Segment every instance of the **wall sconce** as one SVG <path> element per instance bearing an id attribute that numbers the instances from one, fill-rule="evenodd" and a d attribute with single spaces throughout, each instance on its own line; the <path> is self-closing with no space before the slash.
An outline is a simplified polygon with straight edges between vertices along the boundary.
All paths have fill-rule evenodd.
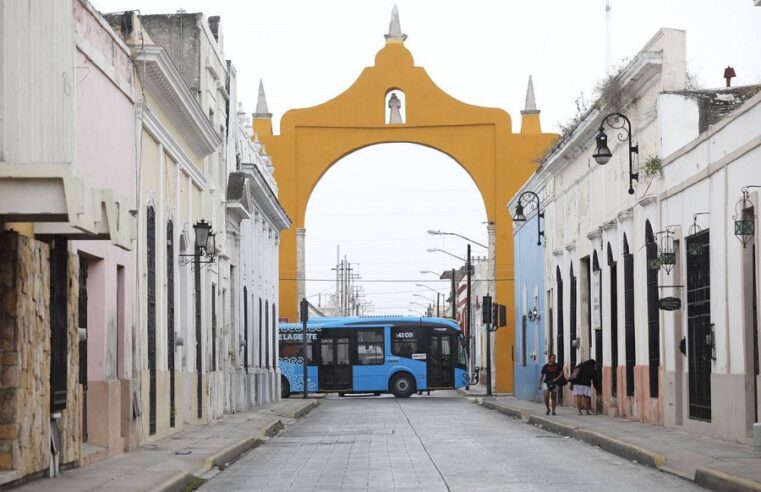
<path id="1" fill-rule="evenodd" d="M 753 237 L 755 233 L 755 219 L 756 217 L 754 212 L 748 211 L 753 207 L 749 197 L 749 188 L 760 188 L 761 186 L 753 185 L 742 187 L 742 196 L 735 206 L 735 215 L 733 215 L 734 225 L 734 234 L 741 242 L 744 249 Z"/>
<path id="2" fill-rule="evenodd" d="M 537 323 L 540 320 L 541 316 L 538 311 L 536 306 L 535 306 L 529 310 L 527 314 L 527 317 L 529 321 L 533 323 Z"/>
<path id="3" fill-rule="evenodd" d="M 202 219 L 193 226 L 195 235 L 195 250 L 193 254 L 180 254 L 178 260 L 180 265 L 184 266 L 193 261 L 200 269 L 200 264 L 209 264 L 215 262 L 216 254 L 216 245 L 215 238 L 216 234 L 212 232 L 211 224 Z M 202 261 L 201 257 L 205 257 Z"/>
<path id="4" fill-rule="evenodd" d="M 525 191 L 519 196 L 513 217 L 512 216 L 514 222 L 526 222 L 526 217 L 524 213 L 524 208 L 522 202 L 524 196 L 528 195 L 536 204 L 538 216 L 537 219 L 537 228 L 538 232 L 537 241 L 537 245 L 541 245 L 541 240 L 545 235 L 541 222 L 544 218 L 544 214 L 540 208 L 540 200 L 537 194 L 532 191 Z"/>
<path id="5" fill-rule="evenodd" d="M 629 194 L 634 194 L 633 181 L 638 179 L 638 173 L 633 173 L 632 160 L 632 155 L 638 152 L 638 145 L 632 145 L 631 140 L 631 124 L 628 118 L 624 115 L 620 113 L 611 113 L 604 117 L 600 125 L 596 139 L 596 150 L 592 156 L 599 165 L 603 165 L 607 164 L 612 156 L 612 153 L 607 145 L 607 136 L 604 131 L 604 125 L 607 124 L 612 130 L 620 130 L 617 136 L 619 141 L 624 142 L 629 142 Z"/>
<path id="6" fill-rule="evenodd" d="M 697 224 L 697 217 L 700 215 L 706 215 L 710 212 L 700 212 L 693 215 L 693 224 L 689 227 L 688 232 L 688 237 L 693 236 L 702 232 L 702 228 Z M 687 255 L 692 256 L 699 256 L 702 252 L 702 246 L 695 242 L 691 242 L 688 247 Z"/>

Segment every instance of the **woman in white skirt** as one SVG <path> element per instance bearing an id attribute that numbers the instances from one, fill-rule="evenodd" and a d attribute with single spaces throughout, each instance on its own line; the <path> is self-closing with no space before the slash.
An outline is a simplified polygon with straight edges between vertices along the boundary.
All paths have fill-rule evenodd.
<path id="1" fill-rule="evenodd" d="M 578 364 L 574 370 L 569 380 L 572 385 L 572 392 L 579 415 L 582 415 L 582 410 L 586 410 L 586 415 L 591 415 L 590 411 L 591 407 L 591 398 L 592 394 L 591 387 L 595 378 L 596 364 L 594 359 L 589 359 Z"/>

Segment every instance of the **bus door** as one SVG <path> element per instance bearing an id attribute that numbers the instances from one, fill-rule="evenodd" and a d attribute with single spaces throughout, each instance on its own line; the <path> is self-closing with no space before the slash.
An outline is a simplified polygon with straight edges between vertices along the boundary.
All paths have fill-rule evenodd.
<path id="1" fill-rule="evenodd" d="M 319 340 L 319 371 L 318 379 L 320 391 L 340 391 L 352 389 L 352 368 L 350 354 L 350 337 L 348 332 L 340 330 L 344 332 L 325 330 Z"/>
<path id="2" fill-rule="evenodd" d="M 428 377 L 428 384 L 431 388 L 454 387 L 454 382 L 453 335 L 449 333 L 439 333 L 435 328 L 429 335 L 429 345 L 427 365 Z"/>

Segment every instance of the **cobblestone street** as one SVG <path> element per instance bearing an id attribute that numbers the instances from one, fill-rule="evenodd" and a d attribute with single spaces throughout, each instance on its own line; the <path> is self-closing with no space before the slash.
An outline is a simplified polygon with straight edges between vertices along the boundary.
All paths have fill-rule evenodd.
<path id="1" fill-rule="evenodd" d="M 383 490 L 393 488 L 427 490 L 618 490 L 700 490 L 696 485 L 609 454 L 592 446 L 529 426 L 478 406 L 452 392 L 442 392 L 436 395 L 398 399 L 391 397 L 329 397 L 311 414 L 268 441 L 210 480 L 201 490 L 210 491 L 251 490 Z"/>

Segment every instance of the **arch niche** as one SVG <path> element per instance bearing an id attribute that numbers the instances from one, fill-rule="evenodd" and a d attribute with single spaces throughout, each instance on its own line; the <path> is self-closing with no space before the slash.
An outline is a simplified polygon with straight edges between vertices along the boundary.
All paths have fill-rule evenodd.
<path id="1" fill-rule="evenodd" d="M 253 123 L 253 128 L 277 167 L 279 199 L 296 226 L 282 233 L 280 245 L 280 290 L 281 316 L 293 320 L 298 319 L 298 301 L 304 294 L 304 225 L 307 203 L 314 188 L 325 172 L 341 158 L 366 146 L 383 143 L 414 143 L 434 148 L 450 156 L 471 175 L 483 198 L 489 223 L 489 252 L 495 281 L 490 291 L 496 294 L 496 301 L 508 306 L 508 326 L 497 331 L 495 345 L 496 391 L 513 391 L 513 375 L 511 352 L 514 339 L 514 300 L 512 222 L 505 205 L 536 168 L 535 161 L 557 136 L 541 132 L 539 112 L 533 109 L 533 92 L 531 88 L 531 104 L 523 111 L 521 133 L 513 133 L 510 115 L 502 109 L 473 106 L 459 101 L 442 91 L 431 79 L 423 68 L 415 66 L 412 55 L 404 45 L 405 35 L 394 35 L 392 29 L 383 48 L 376 54 L 374 66 L 366 67 L 352 86 L 331 100 L 314 107 L 287 111 L 282 117 L 279 136 L 272 133 L 271 115 L 267 111 L 262 90 Z M 403 91 L 405 110 L 403 123 L 389 123 L 386 119 L 386 97 L 390 89 Z"/>

